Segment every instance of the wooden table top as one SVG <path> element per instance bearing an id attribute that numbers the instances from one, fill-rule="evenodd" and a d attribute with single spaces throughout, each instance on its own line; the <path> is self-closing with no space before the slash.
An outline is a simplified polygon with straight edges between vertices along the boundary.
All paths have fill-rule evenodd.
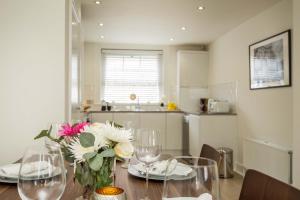
<path id="1" fill-rule="evenodd" d="M 122 168 L 120 163 L 118 161 L 116 171 L 116 181 L 115 179 L 116 186 L 120 187 L 124 189 L 127 195 L 127 200 L 137 200 L 143 197 L 145 189 L 145 179 L 134 177 L 127 173 L 127 169 Z M 67 175 L 67 179 L 66 186 L 64 193 L 61 199 L 64 200 L 72 200 L 82 195 L 82 187 L 77 183 L 73 183 L 73 168 L 67 164 L 66 167 L 68 171 Z M 21 198 L 19 197 L 16 184 L 12 184 L 0 183 L 0 200 L 20 200 Z M 149 180 L 149 193 L 152 200 L 156 200 L 161 199 L 162 190 L 163 182 L 161 181 L 153 181 Z"/>

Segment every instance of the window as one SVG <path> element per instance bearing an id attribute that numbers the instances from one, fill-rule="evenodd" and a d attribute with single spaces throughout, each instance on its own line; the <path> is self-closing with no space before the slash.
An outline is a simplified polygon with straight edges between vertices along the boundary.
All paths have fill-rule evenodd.
<path id="1" fill-rule="evenodd" d="M 159 103 L 161 95 L 161 87 L 162 89 L 161 79 L 162 51 L 154 51 L 110 50 L 102 50 L 103 67 L 102 72 L 102 94 L 105 101 L 124 104 L 129 103 L 135 103 L 139 100 L 139 103 Z M 137 99 L 134 101 L 130 100 L 130 94 L 136 94 Z"/>

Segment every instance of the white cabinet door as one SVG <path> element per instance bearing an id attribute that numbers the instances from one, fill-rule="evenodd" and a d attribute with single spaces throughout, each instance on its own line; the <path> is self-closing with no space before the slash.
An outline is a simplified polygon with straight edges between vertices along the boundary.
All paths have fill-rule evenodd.
<path id="1" fill-rule="evenodd" d="M 162 148 L 165 149 L 166 145 L 165 143 L 166 139 L 166 114 L 164 113 L 141 113 L 140 117 L 141 121 L 141 128 L 147 128 L 151 129 L 158 130 L 161 135 L 161 140 Z"/>
<path id="2" fill-rule="evenodd" d="M 227 147 L 233 149 L 234 153 L 234 160 L 236 159 L 238 151 L 237 144 L 238 139 L 237 134 L 237 117 L 233 115 L 232 116 L 228 115 L 205 115 L 201 116 L 191 115 L 189 117 L 189 153 L 194 156 L 199 156 L 203 144 L 207 144 L 212 146 L 216 148 L 221 147 Z"/>
<path id="3" fill-rule="evenodd" d="M 203 86 L 207 86 L 208 82 L 207 78 L 208 76 L 208 65 L 209 67 L 208 58 L 208 52 L 204 51 L 178 51 L 178 63 L 179 81 L 179 85 L 182 86 L 188 87 Z"/>
<path id="4" fill-rule="evenodd" d="M 233 149 L 233 157 L 234 161 L 237 157 L 238 153 L 237 143 L 238 141 L 237 126 L 237 117 L 233 115 L 216 115 L 212 116 L 200 116 L 200 141 L 199 141 L 201 146 L 205 143 L 210 145 L 216 148 L 221 147 L 227 147 Z"/>
<path id="5" fill-rule="evenodd" d="M 106 123 L 107 120 L 110 121 L 114 120 L 113 119 L 113 114 L 111 113 L 93 113 L 89 116 L 91 116 L 91 121 L 93 122 Z"/>
<path id="6" fill-rule="evenodd" d="M 166 116 L 167 116 L 166 119 L 166 149 L 171 150 L 181 150 L 182 148 L 182 130 L 183 118 L 183 114 L 181 113 L 167 113 Z"/>
<path id="7" fill-rule="evenodd" d="M 114 119 L 113 117 L 114 122 L 115 122 L 126 127 L 127 128 L 132 128 L 136 129 L 140 127 L 140 114 L 138 113 L 114 113 Z"/>

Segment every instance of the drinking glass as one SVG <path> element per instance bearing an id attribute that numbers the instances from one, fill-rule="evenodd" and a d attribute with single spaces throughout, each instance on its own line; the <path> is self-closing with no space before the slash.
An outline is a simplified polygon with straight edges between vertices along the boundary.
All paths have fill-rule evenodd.
<path id="1" fill-rule="evenodd" d="M 200 157 L 181 156 L 170 159 L 167 166 L 163 189 L 163 200 L 219 200 L 219 178 L 217 165 L 215 161 L 208 159 Z"/>
<path id="2" fill-rule="evenodd" d="M 161 152 L 161 141 L 159 132 L 155 130 L 147 129 L 139 129 L 135 131 L 134 137 L 135 155 L 138 161 L 139 161 L 145 164 L 146 176 L 146 195 L 143 199 L 148 200 L 150 199 L 148 193 L 149 172 L 151 164 L 158 160 L 160 156 Z"/>
<path id="3" fill-rule="evenodd" d="M 22 200 L 29 200 L 33 199 L 46 200 L 56 200 L 60 199 L 64 191 L 66 184 L 66 173 L 64 165 L 62 154 L 59 147 L 55 146 L 47 145 L 43 145 L 39 146 L 35 145 L 28 148 L 23 157 L 22 160 L 19 173 L 18 186 L 18 192 Z"/>

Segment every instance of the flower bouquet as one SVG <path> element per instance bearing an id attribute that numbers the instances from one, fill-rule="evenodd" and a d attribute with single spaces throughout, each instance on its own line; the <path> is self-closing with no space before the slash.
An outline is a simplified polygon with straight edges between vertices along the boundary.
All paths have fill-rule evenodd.
<path id="1" fill-rule="evenodd" d="M 91 123 L 64 124 L 59 129 L 56 138 L 50 135 L 52 127 L 48 130 L 42 130 L 39 135 L 34 138 L 38 139 L 43 137 L 47 137 L 51 140 L 59 144 L 65 159 L 67 161 L 74 164 L 74 177 L 85 189 L 83 195 L 83 199 L 89 199 L 95 190 L 104 187 L 111 185 L 113 182 L 113 169 L 116 158 L 130 158 L 133 153 L 134 149 L 131 143 L 132 137 L 132 132 L 130 129 L 126 130 L 116 123 L 110 122 L 104 123 Z"/>

